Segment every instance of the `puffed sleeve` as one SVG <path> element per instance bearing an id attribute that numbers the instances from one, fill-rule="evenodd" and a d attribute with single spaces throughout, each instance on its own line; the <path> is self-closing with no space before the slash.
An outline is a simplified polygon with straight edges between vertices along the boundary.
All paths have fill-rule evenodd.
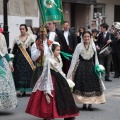
<path id="1" fill-rule="evenodd" d="M 39 57 L 41 53 L 37 48 L 36 45 L 36 43 L 34 43 L 31 48 L 31 57 L 33 61 L 36 61 Z"/>
<path id="2" fill-rule="evenodd" d="M 0 36 L 0 46 L 1 52 L 1 56 L 4 56 L 9 63 L 10 59 L 10 58 L 8 54 L 6 41 L 4 35 L 2 33 Z"/>
<path id="3" fill-rule="evenodd" d="M 1 35 L 0 40 L 0 48 L 3 55 L 8 54 L 6 42 L 4 35 L 1 34 L 0 37 Z"/>

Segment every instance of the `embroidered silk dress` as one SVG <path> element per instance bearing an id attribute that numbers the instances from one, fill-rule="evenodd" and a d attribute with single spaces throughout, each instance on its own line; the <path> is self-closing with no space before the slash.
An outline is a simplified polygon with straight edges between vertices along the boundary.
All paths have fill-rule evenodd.
<path id="1" fill-rule="evenodd" d="M 9 62 L 11 62 L 9 57 L 8 55 L 6 43 L 4 35 L 3 36 L 0 32 L 0 108 L 3 107 L 1 108 L 8 109 L 12 109 L 16 108 L 17 104 L 17 100 L 15 88 L 13 79 L 9 64 L 11 63 Z"/>
<path id="2" fill-rule="evenodd" d="M 97 54 L 93 48 L 92 44 L 91 43 L 88 50 L 86 50 L 83 44 L 81 42 L 76 48 L 75 53 L 74 53 L 70 69 L 67 76 L 69 78 L 71 75 L 72 73 L 72 78 L 75 83 L 75 86 L 73 90 L 73 95 L 76 102 L 84 104 L 99 104 L 104 103 L 106 102 L 105 97 L 103 92 L 104 90 L 104 88 L 102 80 L 100 80 L 96 74 L 95 75 L 94 68 L 95 62 L 98 64 L 99 63 L 95 61 L 97 61 L 99 61 L 95 58 L 97 58 Z M 79 63 L 78 61 L 79 59 Z"/>
<path id="3" fill-rule="evenodd" d="M 49 119 L 56 118 L 67 118 L 71 117 L 76 116 L 78 115 L 78 111 L 79 111 L 76 105 L 75 104 L 73 97 L 68 84 L 66 80 L 63 76 L 64 76 L 64 72 L 63 74 L 61 67 L 62 67 L 61 59 L 59 57 L 57 61 L 53 58 L 49 58 L 50 66 L 50 72 L 51 76 L 50 78 L 52 79 L 52 83 L 50 83 L 50 79 L 46 78 L 46 77 L 41 81 L 44 75 L 45 77 L 48 72 L 44 72 L 46 73 L 41 77 L 38 80 L 34 88 L 28 104 L 27 107 L 26 112 L 32 115 L 42 118 L 51 118 Z M 40 87 L 47 86 L 49 90 L 48 84 L 52 85 L 53 86 L 53 90 L 52 90 L 50 95 L 49 93 L 50 99 L 50 103 L 48 104 L 45 97 L 44 91 L 40 90 Z M 57 69 L 60 68 L 60 70 L 58 73 Z M 43 71 L 47 69 L 47 67 L 43 70 Z"/>
<path id="4" fill-rule="evenodd" d="M 16 90 L 23 91 L 23 92 L 25 91 L 27 92 L 28 90 L 28 92 L 32 90 L 30 87 L 31 78 L 32 78 L 33 71 L 30 65 L 26 59 L 18 46 L 18 45 L 22 45 L 22 47 L 26 50 L 30 57 L 31 57 L 31 46 L 34 42 L 34 41 L 31 36 L 28 36 L 26 40 L 23 42 L 20 38 L 20 37 L 15 38 L 13 49 L 12 53 L 15 55 L 13 63 L 14 69 L 14 78 Z"/>

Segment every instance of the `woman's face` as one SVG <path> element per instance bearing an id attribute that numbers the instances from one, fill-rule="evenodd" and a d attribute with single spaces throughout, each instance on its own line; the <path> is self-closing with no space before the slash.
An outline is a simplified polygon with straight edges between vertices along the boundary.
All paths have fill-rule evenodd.
<path id="1" fill-rule="evenodd" d="M 86 43 L 90 43 L 90 41 L 91 37 L 89 33 L 85 33 L 83 37 L 84 42 Z"/>
<path id="2" fill-rule="evenodd" d="M 20 31 L 22 35 L 25 35 L 26 34 L 26 30 L 25 26 L 20 26 Z"/>
<path id="3" fill-rule="evenodd" d="M 60 54 L 60 46 L 57 46 L 54 51 L 54 57 L 58 57 Z"/>

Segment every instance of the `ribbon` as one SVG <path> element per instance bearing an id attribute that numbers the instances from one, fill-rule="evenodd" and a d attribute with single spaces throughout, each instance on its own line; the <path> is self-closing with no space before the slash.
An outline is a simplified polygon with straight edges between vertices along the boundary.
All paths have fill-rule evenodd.
<path id="1" fill-rule="evenodd" d="M 105 74 L 105 70 L 103 66 L 101 65 L 95 65 L 94 70 L 96 75 L 101 79 L 102 79 L 100 74 Z"/>
<path id="2" fill-rule="evenodd" d="M 72 55 L 71 54 L 60 51 L 61 55 L 62 55 L 68 60 L 70 60 L 70 56 L 72 59 Z"/>
<path id="3" fill-rule="evenodd" d="M 6 72 L 0 68 L 0 77 L 5 78 Z"/>

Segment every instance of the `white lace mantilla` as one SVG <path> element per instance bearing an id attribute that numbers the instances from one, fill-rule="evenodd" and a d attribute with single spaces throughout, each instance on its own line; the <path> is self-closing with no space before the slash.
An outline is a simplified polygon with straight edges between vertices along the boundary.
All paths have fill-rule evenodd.
<path id="1" fill-rule="evenodd" d="M 81 51 L 80 55 L 84 58 L 82 59 L 88 60 L 92 58 L 95 52 L 93 48 L 92 49 L 92 45 L 90 45 L 88 50 L 87 51 L 85 47 L 83 47 L 83 49 Z"/>
<path id="2" fill-rule="evenodd" d="M 97 58 L 97 53 L 95 45 L 93 41 L 93 38 L 91 38 L 90 47 L 89 51 L 88 49 L 89 53 L 85 53 L 84 42 L 82 38 L 81 43 L 79 43 L 76 47 L 75 51 L 74 51 L 71 63 L 67 76 L 67 79 L 71 79 L 72 81 L 73 72 L 75 68 L 76 64 L 79 60 L 79 55 L 81 55 L 84 59 L 88 59 L 88 60 L 93 57 L 94 52 L 95 54 L 95 65 L 99 65 L 98 56 Z M 102 80 L 100 80 L 100 81 L 102 85 L 103 90 L 106 90 L 105 86 Z"/>
<path id="3" fill-rule="evenodd" d="M 27 39 L 23 42 L 20 38 L 20 36 L 16 37 L 14 41 L 14 44 L 17 43 L 15 44 L 20 45 L 25 49 L 29 47 L 31 47 L 31 43 L 34 43 L 35 41 L 32 37 L 28 35 Z M 13 46 L 14 46 L 14 45 L 13 44 Z"/>

